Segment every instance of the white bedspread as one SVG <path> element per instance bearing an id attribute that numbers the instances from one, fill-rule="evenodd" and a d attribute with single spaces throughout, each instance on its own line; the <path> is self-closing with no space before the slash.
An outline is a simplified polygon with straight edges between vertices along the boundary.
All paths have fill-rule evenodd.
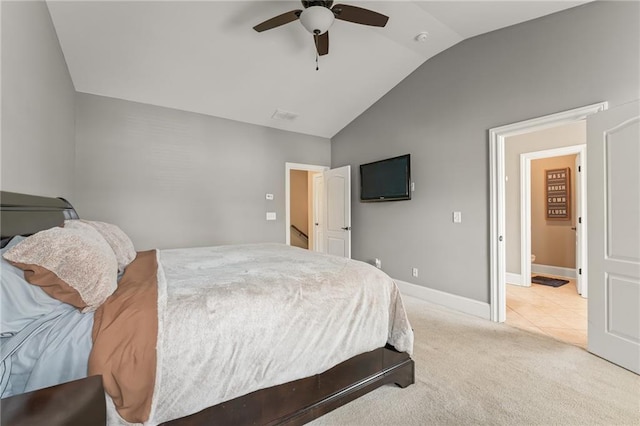
<path id="1" fill-rule="evenodd" d="M 209 406 L 261 389 L 320 373 L 354 356 L 391 343 L 397 350 L 412 353 L 413 335 L 396 285 L 385 273 L 365 263 L 312 252 L 280 244 L 256 244 L 168 250 L 159 250 L 159 327 L 157 380 L 149 425 L 195 413 Z"/>

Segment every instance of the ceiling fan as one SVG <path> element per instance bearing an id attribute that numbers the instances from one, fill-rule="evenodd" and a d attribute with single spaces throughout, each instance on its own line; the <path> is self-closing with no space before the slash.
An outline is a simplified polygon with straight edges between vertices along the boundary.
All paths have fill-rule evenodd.
<path id="1" fill-rule="evenodd" d="M 329 46 L 329 40 L 328 29 L 333 23 L 335 19 L 371 26 L 384 27 L 389 19 L 388 17 L 379 13 L 366 9 L 354 6 L 339 4 L 333 5 L 334 1 L 307 1 L 301 0 L 304 10 L 297 9 L 287 12 L 267 20 L 253 27 L 257 32 L 269 30 L 299 19 L 303 26 L 313 35 L 318 55 L 324 55 L 328 54 Z"/>

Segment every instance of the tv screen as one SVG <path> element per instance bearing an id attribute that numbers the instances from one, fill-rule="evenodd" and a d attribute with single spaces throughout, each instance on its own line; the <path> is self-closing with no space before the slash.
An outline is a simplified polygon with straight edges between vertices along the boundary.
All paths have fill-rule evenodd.
<path id="1" fill-rule="evenodd" d="M 360 200 L 365 202 L 382 201 L 411 200 L 410 181 L 410 154 L 405 155 L 396 157 L 370 163 L 360 165 Z"/>

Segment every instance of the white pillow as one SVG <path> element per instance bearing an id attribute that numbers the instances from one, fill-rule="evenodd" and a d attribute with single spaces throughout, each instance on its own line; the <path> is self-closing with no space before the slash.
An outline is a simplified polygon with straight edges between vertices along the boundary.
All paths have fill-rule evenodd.
<path id="1" fill-rule="evenodd" d="M 117 261 L 112 249 L 102 236 L 94 229 L 71 229 L 56 227 L 32 235 L 2 254 L 5 259 L 24 271 L 25 280 L 34 285 L 40 286 L 50 296 L 79 308 L 84 312 L 94 311 L 117 289 Z"/>
<path id="2" fill-rule="evenodd" d="M 131 240 L 118 226 L 104 222 L 83 220 L 66 220 L 64 224 L 64 228 L 76 229 L 91 228 L 97 230 L 111 247 L 116 257 L 118 264 L 118 271 L 123 272 L 126 267 L 134 260 L 137 254 Z"/>

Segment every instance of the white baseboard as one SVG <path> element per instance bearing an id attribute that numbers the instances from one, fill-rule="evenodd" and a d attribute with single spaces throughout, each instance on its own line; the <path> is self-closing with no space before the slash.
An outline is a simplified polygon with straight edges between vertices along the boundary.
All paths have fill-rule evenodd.
<path id="1" fill-rule="evenodd" d="M 568 278 L 574 279 L 577 277 L 576 270 L 571 268 L 567 268 L 547 265 L 536 264 L 532 264 L 531 269 L 532 273 L 546 274 Z"/>
<path id="2" fill-rule="evenodd" d="M 490 304 L 467 298 L 414 284 L 398 280 L 393 280 L 396 282 L 401 293 L 410 296 L 429 302 L 447 307 L 451 309 L 475 316 L 485 319 L 490 320 Z"/>
<path id="3" fill-rule="evenodd" d="M 524 280 L 523 279 L 521 274 L 518 274 L 506 272 L 506 283 L 521 286 L 526 286 L 526 284 Z"/>

